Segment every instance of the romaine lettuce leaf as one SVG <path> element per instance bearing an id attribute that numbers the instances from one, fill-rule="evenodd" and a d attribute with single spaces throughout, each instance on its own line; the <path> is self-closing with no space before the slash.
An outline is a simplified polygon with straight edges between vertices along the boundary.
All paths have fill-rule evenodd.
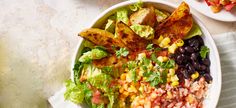
<path id="1" fill-rule="evenodd" d="M 130 10 L 135 11 L 137 11 L 143 7 L 143 3 L 142 0 L 139 0 L 139 1 L 134 4 L 135 5 L 130 5 Z"/>
<path id="2" fill-rule="evenodd" d="M 91 61 L 92 60 L 96 59 L 100 59 L 105 57 L 109 54 L 105 51 L 97 48 L 93 49 L 92 50 L 85 53 L 83 53 L 83 55 L 79 58 L 79 62 L 83 62 L 87 63 Z"/>
<path id="3" fill-rule="evenodd" d="M 116 14 L 117 16 L 117 22 L 120 21 L 121 21 L 128 25 L 129 21 L 128 14 L 128 9 L 124 8 L 123 8 L 119 10 L 118 10 Z"/>
<path id="4" fill-rule="evenodd" d="M 86 84 L 78 83 L 77 85 L 73 82 L 71 80 L 67 80 L 69 81 L 66 81 L 66 92 L 64 94 L 64 98 L 67 100 L 69 100 L 77 104 L 80 103 L 82 103 L 84 99 L 85 95 L 84 91 L 87 89 L 87 85 Z"/>

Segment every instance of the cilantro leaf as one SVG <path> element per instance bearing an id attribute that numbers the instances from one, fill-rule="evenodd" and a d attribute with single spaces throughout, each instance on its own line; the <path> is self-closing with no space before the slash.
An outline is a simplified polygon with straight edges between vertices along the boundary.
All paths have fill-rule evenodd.
<path id="1" fill-rule="evenodd" d="M 150 51 L 154 49 L 153 46 L 153 44 L 148 44 L 146 48 L 146 49 Z"/>
<path id="2" fill-rule="evenodd" d="M 151 72 L 151 75 L 150 73 L 149 77 L 145 80 L 150 83 L 151 86 L 155 86 L 158 85 L 158 84 L 163 82 L 161 78 L 160 72 Z"/>
<path id="3" fill-rule="evenodd" d="M 129 51 L 125 48 L 121 48 L 117 51 L 116 52 L 116 56 L 118 57 L 122 57 L 120 56 L 126 57 L 129 53 Z"/>
<path id="4" fill-rule="evenodd" d="M 173 60 L 169 60 L 166 62 L 160 62 L 157 58 L 155 54 L 153 53 L 151 56 L 151 60 L 157 63 L 159 66 L 160 67 L 164 69 L 167 69 L 174 68 L 175 64 L 175 61 Z"/>
<path id="5" fill-rule="evenodd" d="M 136 73 L 137 63 L 134 61 L 129 61 L 127 65 L 128 69 L 129 69 L 129 73 L 131 76 L 131 80 L 135 82 L 136 82 L 136 77 L 137 77 Z"/>
<path id="6" fill-rule="evenodd" d="M 201 55 L 202 59 L 205 59 L 207 55 L 210 51 L 210 49 L 206 46 L 202 46 L 200 52 L 200 57 Z"/>

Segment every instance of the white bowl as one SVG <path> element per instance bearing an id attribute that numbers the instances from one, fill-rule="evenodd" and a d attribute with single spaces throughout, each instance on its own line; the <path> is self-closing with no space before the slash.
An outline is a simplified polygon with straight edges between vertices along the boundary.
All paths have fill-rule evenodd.
<path id="1" fill-rule="evenodd" d="M 221 76 L 221 67 L 220 63 L 219 54 L 215 44 L 210 34 L 206 28 L 202 23 L 197 17 L 197 16 L 192 15 L 195 21 L 200 27 L 203 33 L 202 37 L 205 43 L 205 45 L 209 47 L 210 51 L 210 56 L 211 64 L 210 68 L 211 70 L 211 74 L 213 78 L 213 81 L 209 88 L 207 96 L 203 102 L 204 108 L 215 108 L 217 105 L 220 94 L 221 88 L 221 81 L 222 83 Z M 127 1 L 115 5 L 107 9 L 98 16 L 91 24 L 88 28 L 95 27 L 101 27 L 105 22 L 108 17 L 116 12 L 117 9 L 136 3 L 136 1 Z M 153 4 L 156 8 L 165 10 L 171 12 L 175 10 L 178 6 L 174 4 L 161 0 L 144 0 L 142 1 L 146 4 L 149 3 Z M 76 59 L 80 56 L 80 52 L 83 47 L 83 39 L 80 39 L 79 43 L 78 41 L 77 51 L 76 51 L 72 61 L 71 72 L 71 79 L 73 79 L 73 69 L 75 62 Z"/>

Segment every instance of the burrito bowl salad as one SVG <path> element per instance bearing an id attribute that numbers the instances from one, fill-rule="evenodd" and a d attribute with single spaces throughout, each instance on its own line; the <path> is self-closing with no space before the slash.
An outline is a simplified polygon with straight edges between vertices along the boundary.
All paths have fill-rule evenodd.
<path id="1" fill-rule="evenodd" d="M 212 81 L 212 78 L 210 74 L 210 64 L 209 55 L 210 51 L 208 47 L 204 45 L 203 39 L 201 37 L 202 33 L 198 25 L 194 21 L 190 12 L 188 5 L 184 2 L 172 13 L 162 10 L 149 4 L 144 4 L 141 2 L 137 2 L 136 4 L 118 9 L 114 14 L 109 17 L 103 27 L 99 28 L 92 28 L 86 29 L 78 34 L 85 39 L 82 45 L 81 56 L 77 57 L 74 67 L 73 79 L 66 81 L 66 91 L 64 95 L 65 99 L 73 102 L 77 104 L 86 104 L 87 107 L 94 108 L 191 108 L 203 108 L 203 101 L 206 97 L 208 88 Z"/>

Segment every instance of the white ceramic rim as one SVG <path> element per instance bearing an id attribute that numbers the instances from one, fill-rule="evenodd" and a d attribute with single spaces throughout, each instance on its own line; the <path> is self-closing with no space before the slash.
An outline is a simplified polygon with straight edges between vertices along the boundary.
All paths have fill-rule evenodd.
<path id="1" fill-rule="evenodd" d="M 208 42 L 212 45 L 213 49 L 212 51 L 211 49 L 211 53 L 215 55 L 216 56 L 216 60 L 215 60 L 217 65 L 216 66 L 218 71 L 220 72 L 216 74 L 220 75 L 217 77 L 219 78 L 217 83 L 218 85 L 216 92 L 217 94 L 214 95 L 214 100 L 212 104 L 211 108 L 215 108 L 216 107 L 220 96 L 222 83 L 222 79 L 221 68 L 220 59 L 219 55 L 218 50 L 213 39 L 207 29 L 204 25 L 200 20 L 200 19 L 196 17 L 196 16 L 192 14 L 193 17 L 195 21 L 200 27 L 203 32 L 203 33 L 207 35 L 210 41 Z M 138 1 L 127 1 L 119 3 L 107 9 L 97 16 L 87 28 L 90 28 L 94 26 L 98 20 L 102 18 L 105 15 L 113 10 L 118 8 L 121 7 L 133 4 L 137 2 Z M 71 79 L 73 80 L 74 75 L 73 74 L 73 70 L 76 58 L 77 58 L 79 48 L 80 48 L 82 43 L 84 39 L 82 37 L 78 42 L 76 50 L 72 58 L 71 71 Z M 178 5 L 162 0 L 142 0 L 142 2 L 157 3 L 159 3 L 167 5 L 171 7 L 176 8 L 178 7 Z"/>

